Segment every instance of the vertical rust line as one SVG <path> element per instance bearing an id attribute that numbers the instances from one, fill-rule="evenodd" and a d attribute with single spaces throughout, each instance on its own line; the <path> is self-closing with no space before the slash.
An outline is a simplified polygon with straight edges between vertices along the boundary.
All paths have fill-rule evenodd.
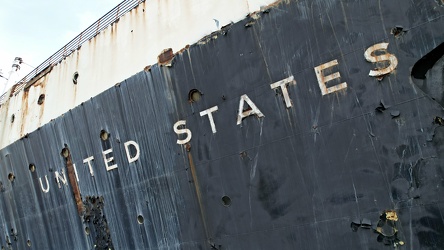
<path id="1" fill-rule="evenodd" d="M 206 215 L 204 207 L 202 201 L 202 195 L 199 183 L 197 176 L 196 170 L 190 150 L 192 146 L 188 143 L 186 147 L 188 154 L 188 158 L 194 185 L 199 205 L 200 211 L 205 233 L 207 240 L 211 240 L 210 239 L 208 232 L 206 221 Z"/>
<path id="2" fill-rule="evenodd" d="M 84 210 L 84 208 L 81 196 L 80 191 L 76 178 L 74 167 L 72 162 L 71 155 L 69 155 L 66 159 L 66 165 L 68 174 L 68 178 L 73 191 L 73 193 L 77 207 L 77 209 L 80 216 Z"/>

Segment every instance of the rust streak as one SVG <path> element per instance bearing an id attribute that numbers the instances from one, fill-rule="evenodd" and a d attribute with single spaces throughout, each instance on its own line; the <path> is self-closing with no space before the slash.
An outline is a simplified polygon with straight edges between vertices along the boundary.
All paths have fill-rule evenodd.
<path id="1" fill-rule="evenodd" d="M 14 84 L 11 88 L 11 91 L 9 97 L 11 97 L 15 94 L 15 90 L 20 86 L 20 83 L 16 83 L 18 84 Z"/>
<path id="2" fill-rule="evenodd" d="M 190 153 L 191 146 L 188 142 L 186 145 L 186 149 L 188 153 L 188 158 L 194 185 L 196 192 L 199 205 L 200 208 L 201 216 L 207 240 L 210 240 L 207 228 L 206 221 L 206 215 L 204 207 L 202 201 L 202 196 L 199 183 L 198 180 L 195 166 L 193 160 L 191 152 Z"/>
<path id="3" fill-rule="evenodd" d="M 24 90 L 22 98 L 22 103 L 21 108 L 22 106 L 21 115 L 22 113 L 21 118 L 20 133 L 20 137 L 24 136 L 26 120 L 26 118 L 28 114 L 28 100 L 29 92 Z"/>
<path id="4" fill-rule="evenodd" d="M 78 185 L 74 168 L 70 154 L 66 159 L 66 164 L 68 176 L 69 181 L 73 191 L 73 193 L 77 207 L 79 215 L 83 214 L 84 208 L 83 203 Z"/>
<path id="5" fill-rule="evenodd" d="M 172 48 L 167 48 L 169 49 L 164 49 L 158 57 L 158 63 L 161 65 L 166 66 L 170 66 L 172 65 L 172 61 L 175 55 L 174 54 Z"/>
<path id="6" fill-rule="evenodd" d="M 189 50 L 190 46 L 190 45 L 187 44 L 184 48 L 183 48 L 177 53 L 175 54 L 181 54 L 187 50 Z"/>

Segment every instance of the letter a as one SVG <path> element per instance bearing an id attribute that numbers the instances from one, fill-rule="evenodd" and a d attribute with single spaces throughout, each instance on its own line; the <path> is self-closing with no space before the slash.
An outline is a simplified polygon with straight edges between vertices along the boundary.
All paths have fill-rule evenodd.
<path id="1" fill-rule="evenodd" d="M 239 110 L 237 120 L 237 125 L 240 125 L 241 123 L 243 118 L 250 116 L 254 114 L 255 114 L 259 117 L 264 117 L 263 113 L 258 109 L 256 105 L 252 102 L 246 94 L 245 94 L 241 96 L 239 106 Z M 245 102 L 248 104 L 251 109 L 249 109 L 245 111 L 243 111 L 244 104 Z"/>

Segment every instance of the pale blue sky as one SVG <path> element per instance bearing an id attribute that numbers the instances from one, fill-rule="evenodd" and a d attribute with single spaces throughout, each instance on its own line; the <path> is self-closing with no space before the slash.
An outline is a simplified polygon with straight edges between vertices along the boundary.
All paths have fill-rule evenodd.
<path id="1" fill-rule="evenodd" d="M 24 62 L 35 67 L 40 64 L 77 35 L 98 19 L 120 3 L 123 0 L 78 0 L 74 1 L 52 0 L 24 0 L 18 1 L 4 0 L 0 0 L 0 68 L 3 76 L 8 77 L 13 61 L 15 57 L 22 57 Z M 33 68 L 23 65 L 19 73 L 14 78 L 20 78 L 26 75 Z M 0 92 L 2 86 L 6 83 L 6 79 L 0 78 Z"/>

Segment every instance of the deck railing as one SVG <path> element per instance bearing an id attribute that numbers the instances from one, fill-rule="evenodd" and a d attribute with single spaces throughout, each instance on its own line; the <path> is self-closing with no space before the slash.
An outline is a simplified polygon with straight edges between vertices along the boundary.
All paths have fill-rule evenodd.
<path id="1" fill-rule="evenodd" d="M 139 5 L 146 0 L 124 0 L 114 8 L 106 14 L 100 18 L 68 43 L 47 59 L 41 64 L 34 69 L 18 82 L 16 86 L 11 94 L 15 95 L 16 94 L 25 88 L 26 84 L 40 73 L 52 65 L 54 65 L 61 61 L 75 51 L 80 48 L 83 43 L 89 40 L 94 37 L 111 24 L 117 21 L 122 16 Z M 8 91 L 0 96 L 0 104 L 2 104 L 9 98 L 7 95 L 9 91 Z"/>

